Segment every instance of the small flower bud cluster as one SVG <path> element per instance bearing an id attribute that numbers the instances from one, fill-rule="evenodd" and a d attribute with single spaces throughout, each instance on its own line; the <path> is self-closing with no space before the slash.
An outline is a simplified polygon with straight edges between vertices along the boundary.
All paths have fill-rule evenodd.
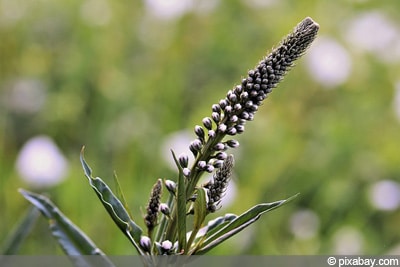
<path id="1" fill-rule="evenodd" d="M 146 209 L 147 213 L 144 219 L 144 220 L 149 232 L 151 232 L 157 224 L 157 220 L 160 204 L 161 195 L 162 191 L 162 180 L 158 179 L 156 183 L 153 187 L 152 189 L 150 198 L 149 203 Z"/>
<path id="2" fill-rule="evenodd" d="M 208 190 L 207 192 L 208 198 L 207 208 L 209 212 L 214 212 L 217 210 L 217 206 L 219 205 L 221 200 L 228 185 L 232 172 L 234 164 L 234 160 L 233 155 L 229 155 L 223 162 L 222 166 L 218 169 L 214 175 L 212 180 L 205 186 Z"/>

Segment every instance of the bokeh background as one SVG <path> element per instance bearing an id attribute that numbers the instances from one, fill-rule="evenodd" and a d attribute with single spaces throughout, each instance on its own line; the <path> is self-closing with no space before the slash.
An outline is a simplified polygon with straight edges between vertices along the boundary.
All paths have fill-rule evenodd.
<path id="1" fill-rule="evenodd" d="M 0 0 L 0 245 L 5 242 L 30 206 L 16 190 L 22 188 L 47 194 L 71 220 L 85 231 L 105 253 L 118 255 L 135 254 L 134 250 L 110 219 L 85 179 L 79 161 L 81 146 L 86 145 L 86 158 L 97 176 L 112 184 L 112 174 L 116 171 L 133 214 L 139 223 L 152 186 L 157 178 L 175 179 L 176 171 L 171 167 L 168 149 L 184 150 L 195 137 L 192 128 L 211 113 L 211 105 L 220 99 L 275 45 L 304 17 L 310 16 L 320 24 L 319 37 L 309 51 L 265 102 L 252 122 L 248 123 L 244 134 L 238 137 L 241 146 L 233 152 L 236 158 L 235 176 L 223 208 L 215 216 L 229 212 L 239 214 L 257 203 L 274 201 L 301 193 L 295 201 L 263 217 L 255 224 L 212 252 L 216 254 L 375 254 L 400 253 L 400 183 L 400 1 L 344 0 L 334 1 L 318 0 L 151 0 L 137 1 L 83 0 L 57 1 Z M 62 254 L 50 233 L 46 221 L 41 216 L 18 252 L 22 254 Z"/>

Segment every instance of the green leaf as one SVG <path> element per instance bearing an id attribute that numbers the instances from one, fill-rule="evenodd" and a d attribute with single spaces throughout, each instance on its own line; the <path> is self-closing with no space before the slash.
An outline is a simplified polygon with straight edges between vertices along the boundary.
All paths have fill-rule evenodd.
<path id="1" fill-rule="evenodd" d="M 58 241 L 65 253 L 72 256 L 83 255 L 100 255 L 104 256 L 104 254 L 93 242 L 86 234 L 75 225 L 59 210 L 57 206 L 50 201 L 47 197 L 20 189 L 19 192 L 38 209 L 39 209 L 43 216 L 47 218 L 53 235 Z M 107 266 L 112 266 L 111 262 L 105 257 L 103 257 L 104 261 L 107 262 Z"/>
<path id="2" fill-rule="evenodd" d="M 218 230 L 217 232 L 213 231 L 213 234 L 207 235 L 204 241 L 194 253 L 194 254 L 199 255 L 203 254 L 226 240 L 244 229 L 256 221 L 260 218 L 262 214 L 266 213 L 275 209 L 287 203 L 295 198 L 299 194 L 297 194 L 285 200 L 278 201 L 271 203 L 266 203 L 258 204 L 234 219 L 228 224 Z"/>
<path id="3" fill-rule="evenodd" d="M 120 200 L 127 211 L 131 219 L 133 216 L 130 211 L 127 203 L 123 192 L 121 187 L 116 173 L 114 171 L 114 175 L 113 176 L 116 189 L 116 194 L 118 199 Z"/>
<path id="4" fill-rule="evenodd" d="M 222 216 L 218 217 L 208 222 L 207 226 L 206 226 L 199 230 L 204 233 L 204 236 L 210 236 L 217 232 L 230 222 L 238 217 L 238 216 L 234 214 L 229 213 L 224 216 Z"/>
<path id="5" fill-rule="evenodd" d="M 29 233 L 36 222 L 39 215 L 40 215 L 39 211 L 35 206 L 31 206 L 31 207 L 26 213 L 26 214 L 23 219 L 19 222 L 18 223 L 16 228 L 12 233 L 10 237 L 7 240 L 3 249 L 2 254 L 5 255 L 12 255 L 17 254 L 18 251 L 20 246 L 23 242 Z"/>
<path id="6" fill-rule="evenodd" d="M 83 152 L 83 148 L 82 150 L 80 158 L 85 174 L 88 179 L 91 186 L 94 190 L 97 195 L 105 208 L 115 223 L 120 229 L 128 238 L 137 250 L 139 254 L 143 255 L 145 254 L 139 246 L 140 242 L 140 238 L 142 234 L 142 230 L 132 219 L 122 203 L 114 194 L 105 182 L 99 177 L 93 178 L 91 169 L 88 165 L 84 159 Z"/>
<path id="7" fill-rule="evenodd" d="M 190 236 L 187 246 L 185 250 L 188 251 L 197 234 L 204 222 L 205 218 L 206 217 L 208 213 L 207 206 L 207 202 L 206 195 L 207 193 L 205 188 L 198 188 L 196 191 L 197 194 L 196 199 L 194 203 L 194 214 L 193 229 Z"/>
<path id="8" fill-rule="evenodd" d="M 177 195 L 177 216 L 178 238 L 178 250 L 179 252 L 186 248 L 186 199 L 187 201 L 186 193 L 185 178 L 182 171 L 182 168 L 179 163 L 176 157 L 174 152 L 171 150 L 173 157 L 174 160 L 178 168 L 179 172 L 178 176 Z M 186 253 L 186 251 L 183 252 Z"/>

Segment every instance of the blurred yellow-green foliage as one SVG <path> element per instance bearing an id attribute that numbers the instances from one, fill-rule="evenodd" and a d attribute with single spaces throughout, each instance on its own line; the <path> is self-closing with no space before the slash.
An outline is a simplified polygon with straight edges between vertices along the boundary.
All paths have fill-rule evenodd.
<path id="1" fill-rule="evenodd" d="M 210 106 L 221 98 L 276 44 L 304 17 L 311 16 L 321 27 L 316 43 L 265 102 L 239 139 L 241 146 L 234 151 L 236 158 L 235 179 L 236 191 L 232 204 L 215 214 L 240 213 L 260 202 L 270 202 L 301 193 L 294 202 L 264 217 L 251 227 L 212 252 L 218 254 L 315 254 L 344 253 L 361 254 L 400 253 L 399 209 L 400 197 L 400 36 L 400 1 L 252 0 L 112 1 L 108 0 L 58 1 L 0 0 L 0 245 L 9 236 L 19 219 L 23 217 L 30 204 L 16 191 L 19 187 L 47 194 L 74 223 L 87 233 L 106 254 L 133 254 L 134 250 L 110 219 L 85 179 L 79 161 L 81 145 L 86 145 L 86 158 L 97 176 L 112 184 L 112 174 L 116 171 L 135 219 L 143 226 L 141 210 L 146 204 L 150 189 L 157 178 L 175 179 L 175 172 L 162 156 L 169 135 L 184 130 L 189 131 L 194 140 L 193 126 L 211 113 Z M 24 180 L 16 162 L 24 144 L 35 136 L 49 136 L 65 158 L 67 173 L 63 181 L 52 187 L 40 187 Z M 20 250 L 20 254 L 54 254 L 62 253 L 49 231 L 44 219 L 40 218 Z"/>

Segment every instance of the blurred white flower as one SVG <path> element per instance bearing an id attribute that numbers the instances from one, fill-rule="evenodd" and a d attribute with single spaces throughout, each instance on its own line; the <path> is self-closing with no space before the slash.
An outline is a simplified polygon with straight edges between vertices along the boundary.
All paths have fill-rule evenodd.
<path id="1" fill-rule="evenodd" d="M 352 66 L 352 62 L 348 53 L 344 47 L 332 38 L 320 36 L 322 37 L 318 37 L 310 50 L 306 56 L 306 62 L 311 78 L 323 85 L 329 88 L 334 87 L 343 83 L 347 80 L 351 72 Z"/>
<path id="2" fill-rule="evenodd" d="M 25 143 L 18 156 L 16 163 L 16 168 L 22 179 L 33 187 L 49 187 L 58 184 L 66 177 L 68 164 L 65 158 L 59 149 L 53 141 L 53 140 L 46 136 L 38 136 L 32 138 Z"/>
<path id="3" fill-rule="evenodd" d="M 394 210 L 398 208 L 400 204 L 400 186 L 397 182 L 389 180 L 383 180 L 375 183 L 371 186 L 369 194 L 370 201 L 373 206 L 378 209 L 383 210 Z"/>
<path id="4" fill-rule="evenodd" d="M 162 0 L 147 0 L 145 1 L 147 12 L 156 17 L 160 19 L 169 20 L 176 19 L 180 17 L 188 12 L 192 10 L 194 4 L 194 0 L 166 0 L 168 1 Z"/>
<path id="5" fill-rule="evenodd" d="M 246 5 L 251 8 L 258 9 L 256 8 L 270 7 L 277 4 L 282 3 L 278 0 L 242 0 L 242 2 Z"/>
<path id="6" fill-rule="evenodd" d="M 377 11 L 373 11 L 357 15 L 350 21 L 348 27 L 346 27 L 345 37 L 348 42 L 359 50 L 369 52 L 375 55 L 379 59 L 386 61 L 396 61 L 400 59 L 400 29 L 392 22 L 388 18 L 385 14 Z"/>
<path id="7" fill-rule="evenodd" d="M 319 218 L 317 214 L 311 210 L 299 210 L 292 215 L 290 219 L 290 231 L 299 239 L 308 239 L 314 237 L 318 232 L 320 223 Z"/>
<path id="8" fill-rule="evenodd" d="M 334 250 L 331 252 L 338 255 L 353 255 L 362 254 L 363 250 L 364 239 L 360 231 L 352 227 L 348 226 L 344 226 L 335 232 L 333 239 L 334 243 Z"/>

